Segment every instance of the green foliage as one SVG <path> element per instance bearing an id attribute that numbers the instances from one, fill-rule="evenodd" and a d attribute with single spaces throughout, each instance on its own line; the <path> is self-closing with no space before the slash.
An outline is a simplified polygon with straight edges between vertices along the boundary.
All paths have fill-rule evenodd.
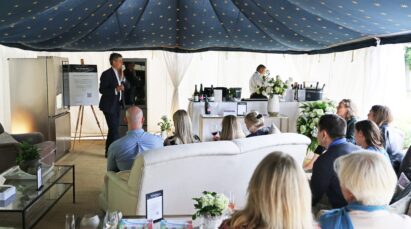
<path id="1" fill-rule="evenodd" d="M 27 161 L 32 160 L 39 159 L 40 157 L 39 151 L 37 147 L 24 141 L 20 144 L 19 145 L 21 152 L 17 155 L 16 159 L 16 163 L 19 164 L 23 161 Z"/>
<path id="2" fill-rule="evenodd" d="M 204 216 L 208 215 L 213 217 L 216 216 L 220 216 L 222 215 L 224 210 L 227 209 L 228 205 L 228 199 L 225 195 L 221 194 L 218 194 L 215 192 L 204 191 L 202 196 L 199 198 L 192 198 L 197 202 L 193 205 L 197 211 L 193 216 L 192 214 L 192 218 L 194 221 L 197 217 Z"/>
<path id="3" fill-rule="evenodd" d="M 314 101 L 312 102 L 307 102 L 303 103 L 300 107 L 300 114 L 297 120 L 297 132 L 306 136 L 310 138 L 311 142 L 308 148 L 310 151 L 314 151 L 318 145 L 317 139 L 317 135 L 318 129 L 317 130 L 319 120 L 322 115 L 326 114 L 335 113 L 336 109 L 335 103 L 332 101 Z"/>
<path id="4" fill-rule="evenodd" d="M 406 48 L 405 57 L 405 61 L 411 71 L 411 48 L 409 47 Z"/>
<path id="5" fill-rule="evenodd" d="M 165 115 L 161 117 L 161 121 L 157 123 L 159 124 L 156 125 L 160 126 L 162 132 L 163 131 L 170 131 L 172 126 L 171 122 L 172 121 L 168 119 Z"/>

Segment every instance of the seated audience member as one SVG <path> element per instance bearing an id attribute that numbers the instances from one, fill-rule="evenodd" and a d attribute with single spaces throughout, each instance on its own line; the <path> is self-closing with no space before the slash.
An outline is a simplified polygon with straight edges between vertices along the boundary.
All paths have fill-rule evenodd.
<path id="1" fill-rule="evenodd" d="M 390 127 L 390 123 L 394 120 L 390 109 L 386 106 L 378 105 L 374 105 L 371 109 L 368 114 L 368 120 L 374 121 L 379 127 L 381 132 L 383 145 L 390 158 L 392 164 L 397 174 L 399 174 L 400 165 L 403 158 L 402 149 L 403 137 L 397 129 Z"/>
<path id="2" fill-rule="evenodd" d="M 231 218 L 225 221 L 219 228 L 225 229 L 234 228 L 276 228 L 293 229 L 314 228 L 314 224 L 311 211 L 311 198 L 308 183 L 305 174 L 302 169 L 290 155 L 280 152 L 273 152 L 265 157 L 259 164 L 255 170 L 248 185 L 248 193 L 247 202 L 244 208 L 234 213 Z"/>
<path id="3" fill-rule="evenodd" d="M 395 191 L 397 180 L 396 175 L 390 164 L 382 155 L 365 151 L 361 151 L 338 158 L 335 162 L 335 170 L 340 181 L 342 191 L 345 199 L 349 204 L 345 207 L 329 211 L 320 217 L 320 223 L 322 228 L 327 229 L 335 229 L 368 228 L 376 229 L 399 228 L 411 228 L 411 217 L 404 215 L 400 215 L 390 212 L 387 207 Z"/>
<path id="4" fill-rule="evenodd" d="M 109 171 L 116 171 L 130 170 L 133 164 L 135 158 L 138 154 L 147 150 L 163 147 L 163 142 L 161 137 L 153 135 L 148 133 L 143 130 L 144 118 L 142 110 L 138 106 L 133 106 L 128 108 L 126 112 L 126 121 L 128 126 L 128 130 L 127 134 L 123 137 L 117 140 L 111 144 L 108 150 L 107 169 Z"/>
<path id="5" fill-rule="evenodd" d="M 172 145 L 185 144 L 197 143 L 201 141 L 200 140 L 198 136 L 193 134 L 192 128 L 192 124 L 190 118 L 188 114 L 185 110 L 177 110 L 173 115 L 173 121 L 175 129 L 174 134 L 174 135 L 169 137 L 165 139 L 164 144 L 164 146 Z"/>
<path id="6" fill-rule="evenodd" d="M 345 120 L 347 124 L 347 128 L 345 136 L 347 141 L 352 143 L 355 144 L 354 133 L 354 126 L 357 120 L 356 119 L 356 112 L 357 112 L 355 104 L 349 99 L 344 99 L 339 102 L 339 103 L 337 107 L 337 111 L 336 114 L 343 118 Z M 322 154 L 325 149 L 321 146 L 318 146 L 314 152 L 315 153 L 312 159 L 305 165 L 305 169 L 310 169 L 312 168 L 313 164 L 318 157 L 318 156 Z"/>
<path id="7" fill-rule="evenodd" d="M 268 127 L 264 127 L 264 119 L 262 115 L 263 114 L 258 114 L 258 113 L 254 111 L 249 113 L 245 116 L 244 122 L 245 121 L 246 126 L 250 133 L 247 137 L 252 137 L 262 135 L 266 135 L 271 133 L 271 131 Z"/>
<path id="8" fill-rule="evenodd" d="M 411 146 L 410 146 L 407 151 L 404 158 L 401 163 L 400 172 L 407 176 L 408 179 L 411 180 Z"/>
<path id="9" fill-rule="evenodd" d="M 346 121 L 339 116 L 334 114 L 326 114 L 321 117 L 319 121 L 317 138 L 318 144 L 327 149 L 324 153 L 320 155 L 314 164 L 310 184 L 312 192 L 312 203 L 314 207 L 323 198 L 324 194 L 328 197 L 329 202 L 333 208 L 337 208 L 345 206 L 347 204 L 341 192 L 340 186 L 336 174 L 333 169 L 333 162 L 339 157 L 360 149 L 360 148 L 349 142 L 345 139 L 346 127 Z"/>
<path id="10" fill-rule="evenodd" d="M 232 115 L 227 115 L 229 116 L 225 116 L 222 121 L 222 128 L 220 136 L 220 140 L 232 140 L 242 138 L 246 137 L 242 129 L 241 125 L 236 116 Z"/>
<path id="11" fill-rule="evenodd" d="M 381 154 L 389 160 L 389 157 L 382 144 L 381 135 L 380 131 L 378 127 L 374 122 L 367 120 L 363 120 L 358 122 L 355 124 L 355 142 L 364 149 L 377 152 Z"/>

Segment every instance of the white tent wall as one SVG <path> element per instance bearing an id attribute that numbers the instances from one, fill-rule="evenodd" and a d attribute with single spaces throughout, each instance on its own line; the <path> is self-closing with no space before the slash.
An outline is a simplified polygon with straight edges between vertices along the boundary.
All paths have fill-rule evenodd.
<path id="1" fill-rule="evenodd" d="M 406 96 L 405 79 L 404 46 L 400 44 L 366 48 L 353 51 L 319 55 L 292 55 L 234 52 L 207 52 L 177 55 L 192 55 L 190 65 L 184 69 L 186 71 L 178 91 L 179 108 L 187 109 L 188 101 L 194 90 L 194 84 L 203 83 L 203 86 L 211 86 L 242 87 L 243 97 L 247 97 L 249 93 L 248 82 L 258 64 L 265 64 L 270 71 L 272 76 L 280 75 L 284 81 L 290 77 L 295 81 L 318 81 L 326 84 L 325 94 L 328 98 L 338 101 L 343 98 L 351 98 L 358 106 L 361 117 L 365 117 L 371 105 L 376 104 L 383 104 L 388 105 L 393 109 L 394 115 L 400 112 Z M 172 97 L 174 89 L 169 73 L 174 71 L 168 71 L 166 61 L 167 55 L 176 55 L 169 52 L 157 51 L 120 51 L 124 58 L 147 58 L 148 130 L 154 132 L 159 130 L 157 123 L 163 114 L 171 115 L 172 110 Z M 68 57 L 71 64 L 79 64 L 82 57 L 86 64 L 97 64 L 99 75 L 109 67 L 108 57 L 111 52 L 62 52 L 52 53 L 27 51 L 0 46 L 0 122 L 5 126 L 6 130 L 10 128 L 10 106 L 7 58 L 26 57 L 32 57 L 48 55 Z M 98 136 L 99 132 L 90 108 L 86 107 L 84 117 L 83 134 Z M 78 107 L 72 107 L 72 131 L 74 131 Z M 102 112 L 98 111 L 98 117 L 105 133 L 107 130 Z"/>

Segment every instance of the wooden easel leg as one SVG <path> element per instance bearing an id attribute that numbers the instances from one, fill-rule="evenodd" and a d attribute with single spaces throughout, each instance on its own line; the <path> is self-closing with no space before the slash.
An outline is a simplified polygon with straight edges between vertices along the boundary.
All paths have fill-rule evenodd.
<path id="1" fill-rule="evenodd" d="M 80 119 L 81 111 L 82 106 L 80 106 L 78 112 L 76 124 L 75 133 L 73 144 L 72 148 L 74 152 L 74 148 L 77 135 L 79 124 Z"/>
<path id="2" fill-rule="evenodd" d="M 99 122 L 94 108 L 92 104 L 91 107 L 94 117 L 99 128 L 101 134 L 103 138 L 103 140 L 105 140 L 104 133 L 103 135 L 102 129 Z"/>
<path id="3" fill-rule="evenodd" d="M 82 133 L 82 128 L 84 116 L 84 106 L 80 106 L 82 107 L 81 116 L 80 125 L 79 140 L 79 144 L 80 142 L 80 141 Z"/>

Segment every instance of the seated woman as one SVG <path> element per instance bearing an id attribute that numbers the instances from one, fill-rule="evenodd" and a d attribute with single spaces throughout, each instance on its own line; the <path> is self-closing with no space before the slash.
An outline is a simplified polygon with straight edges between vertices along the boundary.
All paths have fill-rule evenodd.
<path id="1" fill-rule="evenodd" d="M 174 135 L 169 137 L 165 139 L 164 144 L 164 146 L 174 145 L 185 144 L 196 143 L 200 142 L 200 140 L 198 136 L 193 134 L 191 121 L 189 116 L 187 112 L 184 110 L 177 110 L 173 115 L 173 121 L 175 129 L 174 134 Z"/>
<path id="2" fill-rule="evenodd" d="M 389 160 L 389 157 L 382 144 L 381 135 L 380 131 L 378 127 L 374 122 L 367 120 L 363 120 L 358 122 L 355 124 L 355 132 L 354 134 L 356 143 L 363 148 L 368 150 L 377 152 L 381 154 Z"/>
<path id="3" fill-rule="evenodd" d="M 231 218 L 223 222 L 220 228 L 226 229 L 231 228 L 278 228 L 291 229 L 314 228 L 313 218 L 311 212 L 311 195 L 309 185 L 306 177 L 302 169 L 290 155 L 280 152 L 273 152 L 265 157 L 259 164 L 252 175 L 248 188 L 248 195 L 247 202 L 244 209 L 239 211 L 235 212 Z"/>
<path id="4" fill-rule="evenodd" d="M 355 144 L 354 133 L 354 126 L 356 122 L 356 107 L 354 103 L 349 99 L 342 99 L 339 103 L 337 107 L 337 111 L 336 114 L 343 118 L 347 123 L 346 136 L 347 141 L 352 143 Z M 304 166 L 304 170 L 308 170 L 312 169 L 314 163 L 320 155 L 324 152 L 325 148 L 319 146 L 314 150 L 314 155 L 311 160 L 307 162 Z"/>
<path id="5" fill-rule="evenodd" d="M 231 115 L 227 115 L 229 116 L 225 116 L 222 121 L 222 128 L 219 140 L 232 140 L 242 138 L 246 137 L 243 131 L 240 123 L 236 117 L 237 116 Z"/>
<path id="6" fill-rule="evenodd" d="M 245 137 L 252 137 L 262 135 L 266 135 L 271 133 L 271 131 L 268 127 L 264 127 L 264 119 L 262 115 L 263 114 L 258 114 L 258 113 L 254 111 L 252 112 L 251 112 L 246 115 L 244 120 L 247 128 L 249 130 L 250 134 Z"/>
<path id="7" fill-rule="evenodd" d="M 341 157 L 336 160 L 334 164 L 335 170 L 340 182 L 342 192 L 348 204 L 346 207 L 329 211 L 320 217 L 320 223 L 322 228 L 333 229 L 370 228 L 376 229 L 395 228 L 411 228 L 411 218 L 408 216 L 395 214 L 390 212 L 387 207 L 394 193 L 396 187 L 397 179 L 396 175 L 390 164 L 382 155 L 365 151 L 349 154 Z"/>
<path id="8" fill-rule="evenodd" d="M 397 174 L 399 174 L 400 166 L 403 159 L 402 149 L 402 145 L 404 140 L 402 136 L 399 131 L 389 125 L 393 121 L 393 117 L 390 109 L 386 106 L 378 105 L 374 105 L 371 109 L 368 114 L 368 120 L 375 122 L 380 129 L 382 138 L 382 143 L 384 147 L 390 158 L 392 164 Z"/>

